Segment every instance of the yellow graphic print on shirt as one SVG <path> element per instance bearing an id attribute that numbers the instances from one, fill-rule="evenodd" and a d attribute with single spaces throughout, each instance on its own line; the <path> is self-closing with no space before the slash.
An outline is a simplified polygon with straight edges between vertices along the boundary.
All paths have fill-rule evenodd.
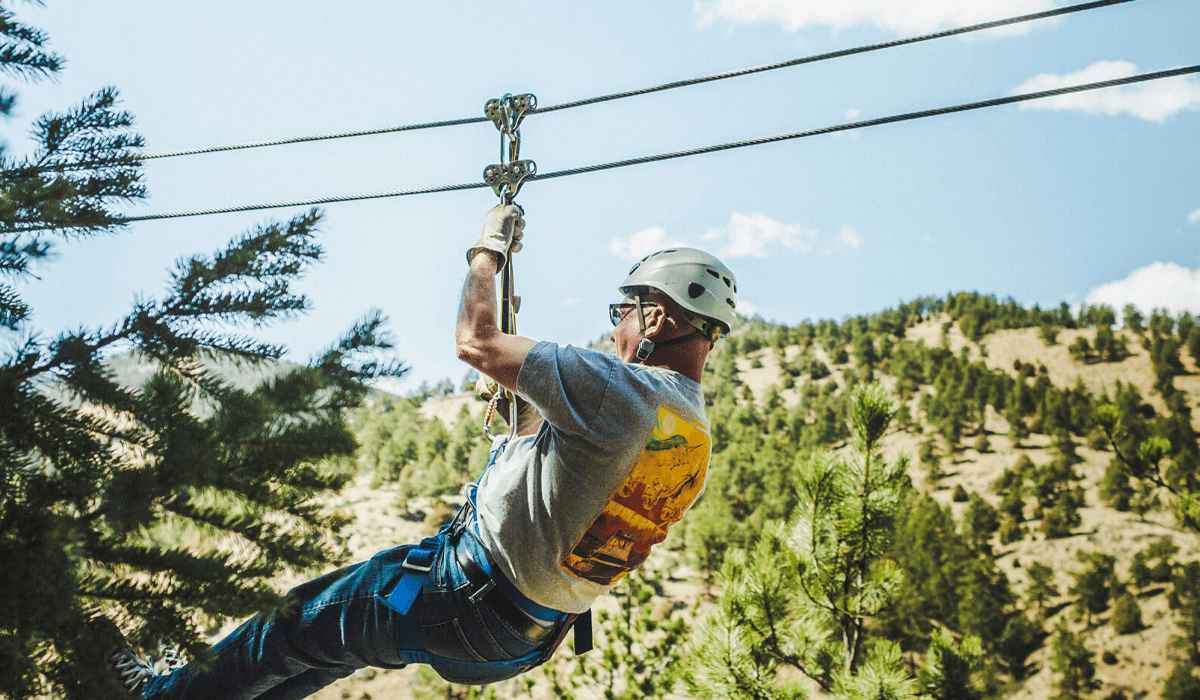
<path id="1" fill-rule="evenodd" d="M 664 540 L 669 526 L 678 521 L 703 490 L 711 449 L 711 439 L 705 428 L 677 415 L 665 407 L 659 407 L 655 428 L 649 441 L 613 497 L 561 564 L 577 578 L 603 585 L 613 584 L 643 562 L 648 556 L 652 546 Z"/>

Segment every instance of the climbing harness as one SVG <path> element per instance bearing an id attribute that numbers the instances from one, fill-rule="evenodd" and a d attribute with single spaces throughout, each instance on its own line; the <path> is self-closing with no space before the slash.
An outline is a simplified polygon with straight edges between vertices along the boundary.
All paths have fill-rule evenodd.
<path id="1" fill-rule="evenodd" d="M 488 100 L 484 109 L 485 116 L 494 123 L 500 134 L 500 163 L 488 165 L 484 170 L 484 179 L 504 205 L 512 204 L 524 181 L 536 173 L 536 164 L 531 160 L 520 158 L 520 125 L 525 115 L 536 108 L 537 100 L 533 94 L 526 93 L 515 95 L 507 94 L 502 97 Z M 500 331 L 506 334 L 516 334 L 516 318 L 520 305 L 520 297 L 514 294 L 513 255 L 511 249 L 506 254 L 506 262 L 501 274 Z M 499 401 L 509 398 L 508 420 L 510 437 L 516 437 L 519 422 L 518 403 L 514 394 L 501 386 L 491 397 L 484 419 L 484 433 L 490 439 L 495 439 L 491 427 Z"/>
<path id="2" fill-rule="evenodd" d="M 547 608 L 529 599 L 495 567 L 482 546 L 477 547 L 479 554 L 473 554 L 463 539 L 469 537 L 478 541 L 475 498 L 479 483 L 483 477 L 482 473 L 477 481 L 466 485 L 464 503 L 450 523 L 441 527 L 436 535 L 424 539 L 406 553 L 402 566 L 403 575 L 385 599 L 388 605 L 401 614 L 407 614 L 421 591 L 438 555 L 444 547 L 449 547 L 460 568 L 475 590 L 469 599 L 474 603 L 486 601 L 497 614 L 529 638 L 537 639 L 544 635 L 547 645 L 533 654 L 533 665 L 539 665 L 551 658 L 565 637 L 568 630 L 574 630 L 575 653 L 580 656 L 593 648 L 591 609 L 581 614 L 570 614 Z M 508 437 L 502 436 L 494 440 L 484 475 L 493 466 L 506 445 Z M 535 620 L 553 624 L 548 627 L 538 625 Z"/>

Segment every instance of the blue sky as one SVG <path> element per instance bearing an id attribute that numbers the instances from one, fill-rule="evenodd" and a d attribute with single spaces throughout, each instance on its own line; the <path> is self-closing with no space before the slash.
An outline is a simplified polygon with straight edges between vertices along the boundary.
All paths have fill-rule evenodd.
<path id="1" fill-rule="evenodd" d="M 921 295 L 973 290 L 1045 306 L 1090 301 L 1200 311 L 1200 78 L 1191 76 L 1059 100 L 1016 105 L 528 184 L 517 199 L 527 211 L 526 244 L 516 263 L 522 335 L 583 345 L 607 332 L 606 306 L 633 259 L 654 247 L 682 243 L 717 252 L 737 274 L 744 309 L 781 323 L 875 312 Z M 1062 6 L 1057 0 L 865 0 L 859 1 L 743 0 L 581 3 L 521 2 L 162 2 L 135 0 L 84 3 L 50 0 L 45 7 L 17 5 L 20 18 L 45 30 L 68 64 L 56 81 L 21 85 L 17 116 L 0 127 L 10 152 L 26 149 L 28 122 L 44 111 L 66 108 L 102 86 L 117 86 L 152 152 L 478 116 L 488 98 L 529 91 L 547 105 Z M 527 118 L 522 127 L 522 154 L 544 172 L 968 102 L 1049 87 L 1200 63 L 1200 4 L 1192 0 L 1139 0 L 1005 31 L 948 39 Z M 370 307 L 385 311 L 412 383 L 462 377 L 467 368 L 454 358 L 453 327 L 467 247 L 496 197 L 481 190 L 328 205 L 320 235 L 328 257 L 301 282 L 313 308 L 300 318 L 261 331 L 301 360 L 321 351 Z M 499 136 L 490 122 L 444 129 L 152 161 L 145 166 L 148 201 L 129 209 L 132 215 L 472 182 L 499 156 Z M 301 210 L 277 210 L 133 224 L 118 236 L 65 245 L 22 291 L 35 310 L 34 325 L 45 336 L 73 327 L 111 324 L 138 298 L 162 294 L 170 267 L 183 255 L 213 251 L 250 226 Z"/>

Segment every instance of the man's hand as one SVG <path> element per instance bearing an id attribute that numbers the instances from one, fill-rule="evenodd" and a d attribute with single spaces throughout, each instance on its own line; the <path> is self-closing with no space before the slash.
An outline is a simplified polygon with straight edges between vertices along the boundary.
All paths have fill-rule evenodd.
<path id="1" fill-rule="evenodd" d="M 505 265 L 508 252 L 517 252 L 522 248 L 523 229 L 525 225 L 523 218 L 523 210 L 517 205 L 498 205 L 489 210 L 486 216 L 482 234 L 475 244 L 467 252 L 468 264 L 480 251 L 487 250 L 497 255 L 497 273 Z"/>

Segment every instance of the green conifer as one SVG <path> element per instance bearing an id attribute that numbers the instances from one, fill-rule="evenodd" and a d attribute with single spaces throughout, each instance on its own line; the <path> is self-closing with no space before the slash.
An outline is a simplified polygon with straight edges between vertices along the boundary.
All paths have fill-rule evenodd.
<path id="1" fill-rule="evenodd" d="M 797 475 L 799 501 L 790 525 L 777 524 L 764 529 L 754 549 L 729 551 L 722 575 L 724 586 L 718 610 L 703 624 L 690 656 L 687 684 L 692 694 L 713 698 L 797 698 L 805 691 L 793 674 L 801 674 L 823 690 L 845 697 L 908 697 L 914 692 L 914 681 L 905 670 L 897 646 L 880 640 L 871 647 L 867 621 L 895 597 L 901 573 L 890 559 L 894 520 L 902 506 L 908 487 L 906 459 L 885 462 L 878 446 L 895 411 L 881 389 L 872 385 L 858 385 L 850 396 L 852 434 L 856 450 L 852 457 L 836 460 L 827 455 L 816 455 L 802 464 Z"/>
<path id="2" fill-rule="evenodd" d="M 94 94 L 72 110 L 39 119 L 32 130 L 36 145 L 26 158 L 0 158 L 0 330 L 5 340 L 0 373 L 0 612 L 0 697 L 124 698 L 102 656 L 108 640 L 101 618 L 117 620 L 134 646 L 145 649 L 167 636 L 197 660 L 207 658 L 197 624 L 278 608 L 286 601 L 267 581 L 283 570 L 310 571 L 341 560 L 344 553 L 332 536 L 345 519 L 323 509 L 319 499 L 339 489 L 351 475 L 329 460 L 349 455 L 356 445 L 343 413 L 363 401 L 366 379 L 402 371 L 395 363 L 381 363 L 374 352 L 384 346 L 378 316 L 369 316 L 309 366 L 288 367 L 275 362 L 285 350 L 240 332 L 295 314 L 308 305 L 290 286 L 323 253 L 314 238 L 321 214 L 314 211 L 252 229 L 215 253 L 178 262 L 164 297 L 137 301 L 128 316 L 109 328 L 81 328 L 45 338 L 30 325 L 31 310 L 13 283 L 35 284 L 30 264 L 47 259 L 62 243 L 121 231 L 122 216 L 115 207 L 144 196 L 138 154 L 142 141 L 111 89 Z M 9 75 L 37 75 L 56 71 L 61 59 L 42 50 L 43 34 L 21 24 L 0 4 L 1 64 Z M 105 358 L 125 352 L 153 372 L 141 386 L 122 382 Z M 263 380 L 251 389 L 224 377 L 230 368 L 257 371 Z M 10 107 L 15 96 L 0 92 L 0 112 Z"/>
<path id="3" fill-rule="evenodd" d="M 1095 678 L 1094 654 L 1088 650 L 1082 636 L 1071 631 L 1063 621 L 1055 629 L 1050 666 L 1057 677 L 1053 685 L 1056 692 L 1049 700 L 1081 700 L 1101 685 Z"/>

